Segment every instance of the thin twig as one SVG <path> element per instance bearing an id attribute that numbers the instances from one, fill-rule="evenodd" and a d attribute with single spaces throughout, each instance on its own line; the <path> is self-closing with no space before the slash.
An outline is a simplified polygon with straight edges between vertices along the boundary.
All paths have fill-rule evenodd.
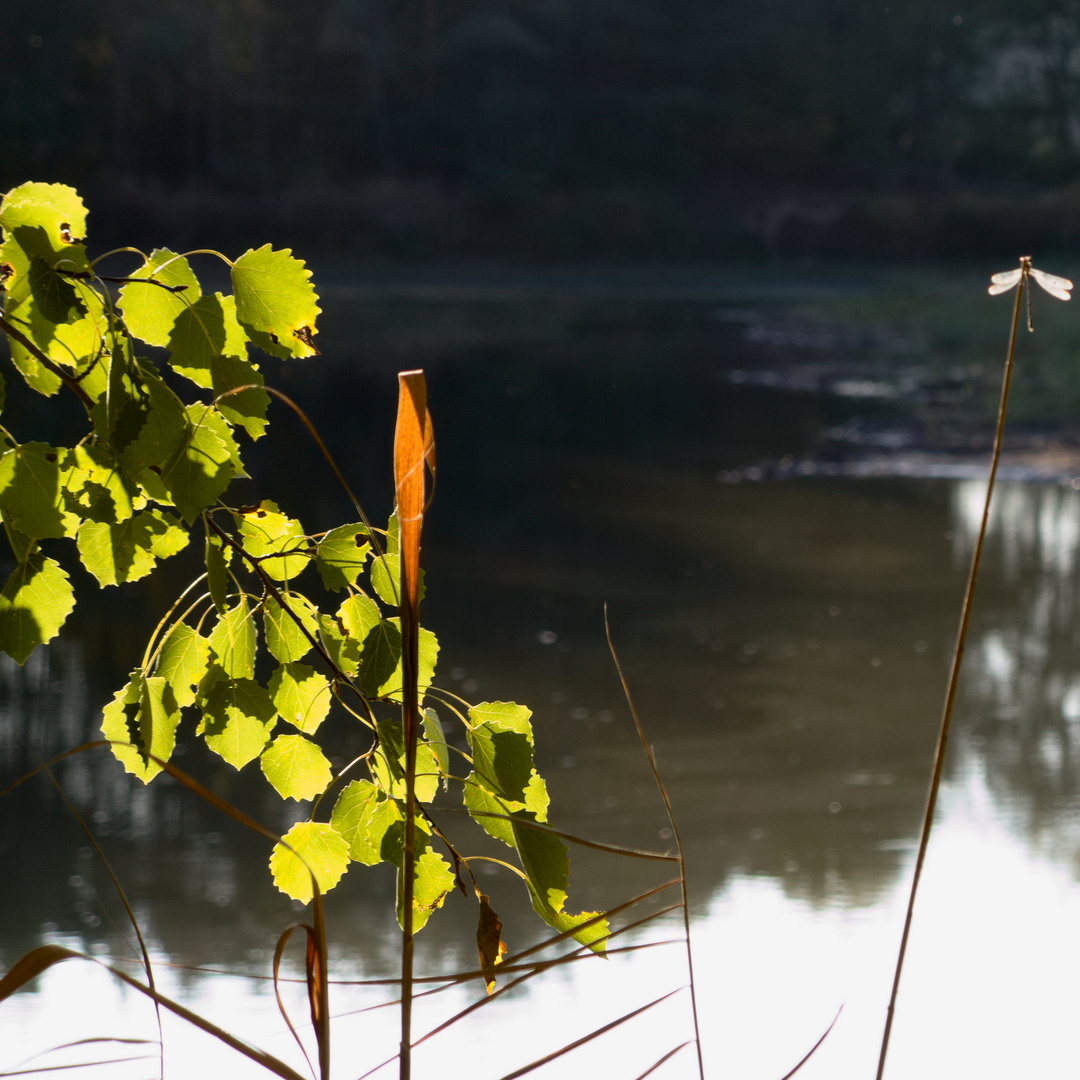
<path id="1" fill-rule="evenodd" d="M 932 774 L 894 975 L 880 1051 L 876 1080 L 882 1080 L 895 1012 L 896 1001 L 910 933 L 916 897 L 930 837 L 943 770 L 953 712 L 983 548 L 988 526 L 990 506 L 1000 456 L 1022 297 L 1026 288 L 1030 290 L 1027 270 L 1029 262 L 1024 268 L 1016 296 L 1001 391 L 991 465 L 980 527 L 976 540 L 961 609 L 960 619 L 943 709 Z"/>

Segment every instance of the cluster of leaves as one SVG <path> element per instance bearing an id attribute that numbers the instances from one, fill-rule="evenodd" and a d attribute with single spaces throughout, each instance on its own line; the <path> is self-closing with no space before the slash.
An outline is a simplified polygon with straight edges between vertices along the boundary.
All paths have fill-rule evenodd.
<path id="1" fill-rule="evenodd" d="M 233 294 L 204 293 L 186 256 L 159 248 L 124 277 L 104 277 L 84 247 L 86 211 L 73 189 L 29 182 L 9 192 L 0 206 L 3 315 L 13 366 L 32 389 L 48 397 L 66 387 L 87 409 L 88 433 L 72 447 L 19 442 L 0 426 L 10 448 L 0 458 L 0 515 L 17 566 L 0 592 L 0 648 L 22 664 L 35 647 L 53 638 L 75 604 L 70 578 L 41 543 L 74 538 L 80 560 L 102 587 L 138 580 L 200 535 L 206 569 L 181 595 L 151 637 L 141 663 L 104 710 L 102 730 L 125 769 L 149 783 L 171 756 L 185 709 L 194 712 L 205 745 L 238 770 L 258 759 L 263 774 L 283 799 L 313 800 L 310 819 L 294 826 L 274 849 L 269 863 L 277 887 L 297 900 L 311 900 L 313 874 L 323 892 L 335 886 L 351 863 L 397 865 L 400 903 L 405 811 L 405 753 L 400 717 L 380 711 L 402 700 L 402 636 L 399 616 L 400 560 L 396 519 L 383 532 L 362 521 L 312 535 L 271 501 L 235 508 L 224 501 L 230 483 L 244 474 L 237 433 L 256 439 L 265 432 L 268 398 L 252 347 L 283 359 L 313 355 L 317 298 L 302 261 L 267 246 L 229 262 Z M 565 912 L 569 866 L 565 844 L 545 826 L 548 792 L 535 768 L 529 710 L 513 703 L 467 704 L 442 695 L 465 729 L 468 752 L 449 743 L 429 695 L 439 649 L 434 634 L 421 629 L 418 682 L 424 726 L 417 753 L 413 927 L 419 929 L 469 868 L 435 820 L 432 803 L 454 783 L 473 819 L 491 836 L 515 850 L 536 911 L 549 924 L 600 950 L 608 926 L 595 914 Z M 372 733 L 369 751 L 335 775 L 316 738 L 334 703 Z M 168 379 L 152 360 L 135 354 L 140 343 L 167 350 Z M 323 607 L 295 585 L 314 565 Z M 209 400 L 184 401 L 172 387 L 187 379 Z M 451 751 L 468 765 L 454 774 Z"/>

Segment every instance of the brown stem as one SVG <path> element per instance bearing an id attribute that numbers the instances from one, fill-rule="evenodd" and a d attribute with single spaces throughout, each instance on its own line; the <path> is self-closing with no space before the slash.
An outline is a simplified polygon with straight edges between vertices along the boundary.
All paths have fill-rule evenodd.
<path id="1" fill-rule="evenodd" d="M 89 414 L 94 406 L 94 402 L 76 378 L 70 375 L 52 361 L 25 335 L 0 314 L 0 328 L 12 338 L 18 342 L 29 352 L 49 371 L 55 375 L 77 395 Z"/>
<path id="2" fill-rule="evenodd" d="M 914 871 L 894 975 L 880 1051 L 876 1080 L 882 1080 L 895 1012 L 896 1001 L 911 928 L 916 897 L 930 837 L 947 748 L 952 716 L 966 643 L 971 611 L 988 524 L 991 501 L 1000 455 L 1022 299 L 1025 288 L 1030 289 L 1029 277 L 1030 259 L 1021 259 L 1023 272 L 1017 290 L 1002 384 L 991 466 L 983 511 L 962 603 L 960 619 L 943 709 L 933 768 Z"/>

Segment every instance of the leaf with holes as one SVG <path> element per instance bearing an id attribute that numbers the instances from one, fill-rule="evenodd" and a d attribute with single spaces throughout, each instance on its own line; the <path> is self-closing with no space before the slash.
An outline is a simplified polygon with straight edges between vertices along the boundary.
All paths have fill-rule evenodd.
<path id="1" fill-rule="evenodd" d="M 289 249 L 274 251 L 268 244 L 257 250 L 249 250 L 233 264 L 231 274 L 238 320 L 253 341 L 265 351 L 283 358 L 318 355 L 314 342 L 316 316 L 320 313 L 315 292 L 303 261 L 293 257 Z"/>
<path id="2" fill-rule="evenodd" d="M 316 566 L 327 590 L 339 590 L 356 584 L 357 578 L 363 569 L 370 549 L 368 528 L 361 524 L 339 526 L 327 533 L 319 543 L 316 556 Z"/>
<path id="3" fill-rule="evenodd" d="M 244 551 L 259 561 L 261 569 L 271 577 L 280 581 L 293 579 L 305 569 L 311 558 L 303 528 L 299 521 L 281 513 L 274 501 L 264 500 L 259 506 L 236 515 Z"/>
<path id="4" fill-rule="evenodd" d="M 211 658 L 211 648 L 208 640 L 187 624 L 175 623 L 166 636 L 160 650 L 155 674 L 166 679 L 172 688 L 177 704 L 182 707 L 193 704 L 195 700 L 195 689 L 207 673 Z"/>

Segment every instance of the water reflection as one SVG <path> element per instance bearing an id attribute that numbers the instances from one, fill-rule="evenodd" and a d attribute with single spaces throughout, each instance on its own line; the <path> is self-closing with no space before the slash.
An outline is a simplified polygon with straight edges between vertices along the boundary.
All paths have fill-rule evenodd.
<path id="1" fill-rule="evenodd" d="M 514 697 L 534 705 L 540 758 L 565 828 L 615 842 L 656 846 L 669 839 L 603 645 L 598 605 L 610 600 L 616 640 L 672 789 L 686 835 L 706 1001 L 725 1027 L 710 1050 L 718 1075 L 776 1077 L 788 1069 L 846 999 L 850 1005 L 816 1077 L 865 1075 L 885 998 L 964 574 L 984 490 L 978 482 L 798 479 L 771 485 L 717 484 L 714 473 L 586 456 L 544 465 L 548 488 L 535 502 L 545 515 L 522 547 L 482 535 L 466 546 L 446 527 L 427 551 L 433 584 L 428 619 L 441 632 L 448 685 L 488 698 Z M 1035 922 L 1071 941 L 1079 895 L 1072 884 L 1080 842 L 1076 797 L 1080 705 L 1075 594 L 1080 547 L 1080 493 L 1067 487 L 1001 485 L 972 633 L 940 830 L 932 850 L 898 1039 L 896 1077 L 938 1074 L 916 1051 L 935 1019 L 934 948 L 956 935 L 960 891 L 985 914 L 1001 903 L 1012 931 Z M 266 845 L 216 818 L 165 777 L 138 787 L 102 752 L 66 761 L 55 770 L 68 796 L 104 843 L 163 961 L 265 973 L 276 935 L 297 913 L 267 886 Z M 128 930 L 92 850 L 51 787 L 44 782 L 18 789 L 3 808 L 0 860 L 32 872 L 3 876 L 0 957 L 5 966 L 44 936 L 115 955 L 129 953 Z M 93 735 L 103 682 L 90 636 L 76 636 L 36 654 L 24 670 L 0 666 L 0 758 L 6 775 Z M 614 975 L 554 976 L 507 1010 L 506 1031 L 541 1008 L 552 1023 L 601 1023 L 641 984 L 676 987 L 684 976 L 674 958 L 634 962 Z M 388 876 L 357 869 L 332 896 L 336 971 L 370 976 L 394 970 Z M 17 1005 L 27 1034 L 44 1035 L 58 999 L 78 986 L 123 1015 L 145 1016 L 104 981 L 60 969 Z M 227 989 L 194 971 L 169 974 L 171 988 L 268 1038 L 265 994 Z M 642 864 L 577 857 L 571 887 L 580 906 L 613 903 L 652 882 Z M 422 962 L 435 969 L 469 962 L 472 912 L 453 899 L 425 935 Z M 282 832 L 293 816 L 252 782 L 190 752 L 183 762 Z M 536 934 L 510 877 L 496 870 L 486 879 L 517 944 Z M 974 979 L 1009 988 L 977 961 L 964 934 L 951 992 L 962 998 Z M 1001 945 L 1027 985 L 1049 977 L 1041 959 Z M 507 1046 L 487 1030 L 476 1039 L 502 1060 Z M 588 1076 L 595 1065 L 563 1067 L 560 1076 Z M 344 990 L 342 1009 L 372 1002 Z"/>

